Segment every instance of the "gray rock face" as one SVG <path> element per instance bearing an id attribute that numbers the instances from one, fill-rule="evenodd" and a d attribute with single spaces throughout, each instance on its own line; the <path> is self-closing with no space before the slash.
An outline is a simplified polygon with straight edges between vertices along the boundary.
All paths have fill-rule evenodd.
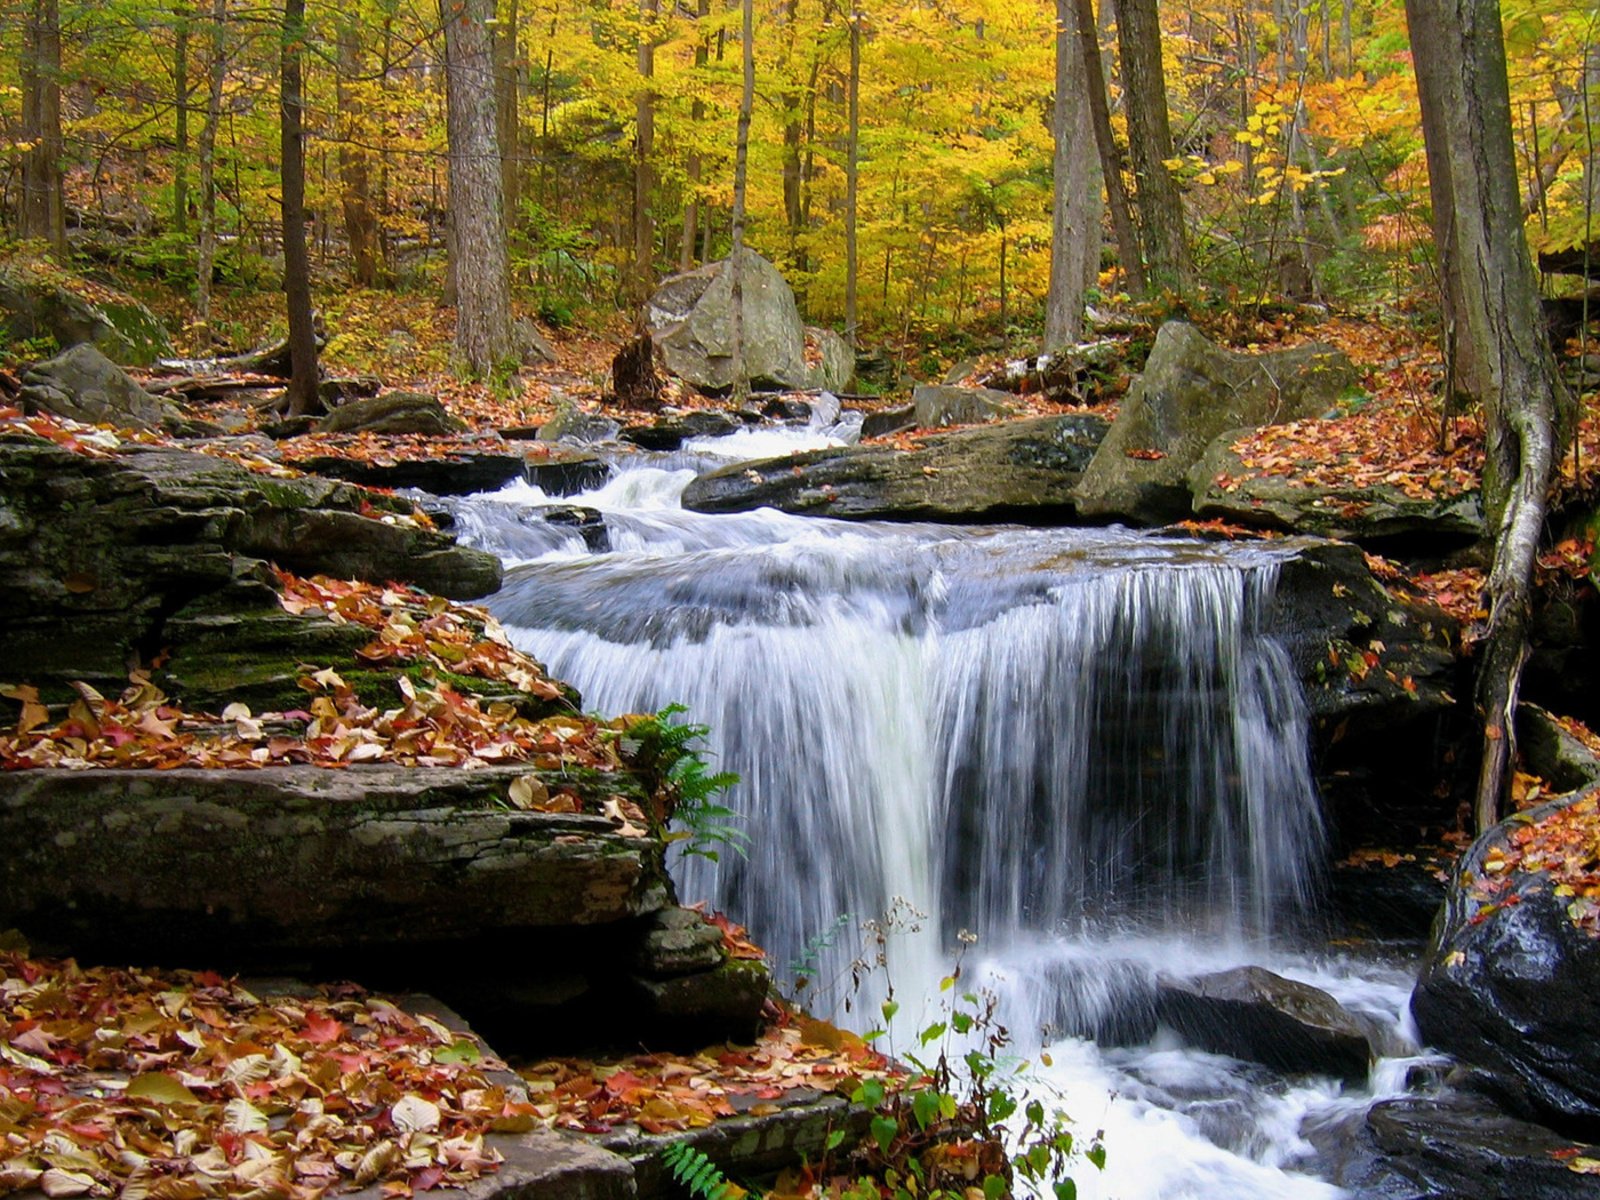
<path id="1" fill-rule="evenodd" d="M 375 580 L 399 579 L 456 598 L 474 598 L 497 589 L 502 572 L 494 556 L 459 547 L 443 535 L 401 523 L 389 524 L 359 515 L 362 503 L 409 513 L 410 505 L 315 477 L 280 479 L 254 473 L 229 461 L 171 448 L 131 447 L 106 458 L 90 458 L 43 441 L 3 440 L 0 448 L 0 600 L 9 675 L 47 688 L 80 678 L 115 693 L 126 683 L 128 664 L 168 645 L 180 661 L 183 647 L 173 642 L 168 624 L 209 597 L 231 593 L 233 614 L 279 614 L 272 592 L 256 581 L 262 559 L 296 571 Z"/>
<path id="2" fill-rule="evenodd" d="M 806 327 L 804 333 L 808 349 L 815 347 L 817 362 L 808 365 L 807 388 L 833 392 L 846 391 L 855 375 L 855 353 L 843 336 L 830 329 L 818 327 Z"/>
<path id="3" fill-rule="evenodd" d="M 7 773 L 0 794 L 0 831 L 17 850 L 0 867 L 0 910 L 8 926 L 25 927 L 38 940 L 169 961 L 252 958 L 260 962 L 307 949 L 413 946 L 486 931 L 605 925 L 656 911 L 670 902 L 659 839 L 622 837 L 605 817 L 510 811 L 494 806 L 526 765 L 474 770 L 361 766 L 342 771 L 293 766 L 250 771 L 24 771 Z"/>
<path id="4" fill-rule="evenodd" d="M 727 259 L 667 279 L 646 304 L 645 321 L 667 371 L 696 387 L 719 394 L 733 387 L 732 348 L 732 283 Z M 747 249 L 742 269 L 743 333 L 746 370 L 752 384 L 788 390 L 807 387 L 809 379 L 804 356 L 804 330 L 792 290 L 773 264 Z"/>
<path id="5" fill-rule="evenodd" d="M 53 358 L 30 366 L 23 374 L 21 400 L 24 411 L 43 411 L 63 418 L 93 424 L 105 423 L 121 428 L 178 430 L 187 423 L 177 407 L 145 391 L 94 345 L 87 342 L 74 346 Z"/>
<path id="6" fill-rule="evenodd" d="M 974 424 L 1014 416 L 1013 398 L 1010 394 L 985 388 L 939 385 L 918 385 L 912 393 L 916 424 L 925 428 L 936 428 L 952 425 Z"/>
<path id="7" fill-rule="evenodd" d="M 905 452 L 879 447 L 832 448 L 719 469 L 693 480 L 683 495 L 684 507 L 701 512 L 737 512 L 767 506 L 794 513 L 854 519 L 974 521 L 1012 519 L 1061 520 L 1070 512 L 1074 486 L 1105 430 L 1103 418 L 1071 415 L 1017 422 L 930 438 L 920 450 Z"/>
<path id="8" fill-rule="evenodd" d="M 1130 391 L 1113 426 L 1078 488 L 1079 511 L 1086 515 L 1123 518 L 1158 525 L 1190 516 L 1192 501 L 1188 473 L 1216 437 L 1229 430 L 1290 421 L 1324 413 L 1358 378 L 1345 354 L 1327 345 L 1314 344 L 1260 355 L 1238 354 L 1219 348 L 1188 324 L 1168 321 L 1159 332 L 1143 374 Z"/>
<path id="9" fill-rule="evenodd" d="M 710 924 L 697 912 L 682 908 L 668 908 L 652 914 L 634 960 L 634 968 L 650 978 L 663 979 L 714 969 L 725 961 L 720 930 Z"/>
<path id="10" fill-rule="evenodd" d="M 1555 896 L 1553 880 L 1542 872 L 1512 871 L 1492 907 L 1471 892 L 1473 879 L 1493 876 L 1484 865 L 1491 851 L 1504 845 L 1516 829 L 1551 817 L 1570 805 L 1595 803 L 1593 790 L 1534 808 L 1494 827 L 1462 857 L 1411 999 L 1419 1031 L 1430 1044 L 1487 1073 L 1500 1097 L 1515 1112 L 1532 1116 L 1576 1136 L 1600 1141 L 1600 1041 L 1593 1036 L 1600 1019 L 1600 941 L 1573 923 L 1567 912 L 1568 898 Z"/>
<path id="11" fill-rule="evenodd" d="M 1413 496 L 1396 486 L 1377 484 L 1326 489 L 1300 486 L 1294 477 L 1269 475 L 1249 469 L 1231 447 L 1248 429 L 1227 430 L 1212 443 L 1188 475 L 1195 515 L 1203 519 L 1219 518 L 1238 525 L 1366 541 L 1419 534 L 1456 543 L 1478 541 L 1487 536 L 1480 499 L 1476 492 L 1443 496 Z"/>
<path id="12" fill-rule="evenodd" d="M 398 391 L 350 401 L 337 407 L 320 422 L 319 431 L 329 433 L 367 432 L 381 434 L 442 436 L 466 431 L 466 424 L 450 415 L 436 396 L 417 392 Z"/>
<path id="13" fill-rule="evenodd" d="M 148 308 L 126 296 L 91 303 L 41 273 L 6 269 L 0 271 L 0 326 L 14 339 L 53 338 L 62 349 L 89 343 L 120 364 L 145 366 L 172 352 L 166 331 L 160 321 Z"/>
<path id="14" fill-rule="evenodd" d="M 549 421 L 539 427 L 537 439 L 547 442 L 563 441 L 583 445 L 597 444 L 616 441 L 621 429 L 619 422 L 603 415 L 586 413 L 574 407 L 560 412 Z"/>
<path id="15" fill-rule="evenodd" d="M 1351 1079 L 1365 1079 L 1371 1054 L 1365 1027 L 1327 993 L 1312 986 L 1286 979 L 1255 965 L 1185 980 L 1164 979 L 1157 988 L 1157 1017 L 1193 1043 L 1209 1051 L 1260 1062 L 1279 1071 L 1327 1073 Z"/>

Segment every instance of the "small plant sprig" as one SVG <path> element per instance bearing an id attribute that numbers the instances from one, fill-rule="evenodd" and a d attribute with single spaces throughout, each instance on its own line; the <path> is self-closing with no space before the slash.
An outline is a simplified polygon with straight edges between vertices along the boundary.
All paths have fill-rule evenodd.
<path id="1" fill-rule="evenodd" d="M 687 711 L 683 705 L 674 703 L 629 723 L 620 748 L 626 756 L 648 770 L 653 770 L 660 782 L 659 802 L 663 819 L 676 822 L 683 827 L 668 834 L 666 840 L 680 842 L 684 853 L 719 862 L 722 850 L 730 850 L 742 857 L 746 855 L 750 835 L 736 822 L 739 814 L 716 799 L 740 781 L 737 773 L 711 771 L 702 743 L 710 731 L 707 725 L 676 721 L 677 716 Z"/>
<path id="2" fill-rule="evenodd" d="M 672 1173 L 674 1179 L 685 1187 L 694 1200 L 734 1200 L 747 1194 L 746 1190 L 728 1179 L 719 1167 L 704 1153 L 686 1142 L 676 1141 L 668 1144 L 661 1151 L 662 1160 Z"/>

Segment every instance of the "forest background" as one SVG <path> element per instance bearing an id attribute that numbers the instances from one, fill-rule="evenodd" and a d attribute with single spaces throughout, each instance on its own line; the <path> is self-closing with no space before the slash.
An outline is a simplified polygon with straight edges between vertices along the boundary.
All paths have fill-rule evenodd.
<path id="1" fill-rule="evenodd" d="M 973 0 L 842 5 L 833 0 L 764 0 L 754 6 L 755 99 L 751 120 L 747 242 L 782 267 L 811 318 L 934 357 L 1005 339 L 1039 338 L 1049 286 L 1053 181 L 1070 168 L 1097 198 L 1103 177 L 1087 123 L 1054 152 L 1059 51 L 1069 51 L 1087 8 L 1106 86 L 1114 145 L 1136 204 L 1157 169 L 1180 189 L 1194 276 L 1226 305 L 1276 298 L 1429 307 L 1433 267 L 1423 140 L 1404 7 L 1381 0 L 1199 0 L 1161 5 L 1161 58 L 1172 145 L 1156 147 L 1157 166 L 1134 170 L 1148 134 L 1129 139 L 1129 116 L 1149 84 L 1127 88 L 1117 5 Z M 340 319 L 397 292 L 451 297 L 444 250 L 450 240 L 444 47 L 439 6 L 417 0 L 308 4 L 301 41 L 286 38 L 284 12 L 231 0 L 6 1 L 0 7 L 0 179 L 7 233 L 25 232 L 29 156 L 62 165 L 64 205 L 50 220 L 82 258 L 131 269 L 180 301 L 183 347 L 256 341 L 271 311 L 251 300 L 278 287 L 281 185 L 279 70 L 287 49 L 303 52 L 307 205 L 313 274 L 334 345 L 369 366 L 400 353 L 388 323 Z M 489 26 L 513 295 L 549 325 L 604 324 L 642 298 L 661 275 L 727 254 L 731 234 L 741 39 L 739 7 L 709 0 L 500 0 Z M 1516 143 L 1530 244 L 1537 257 L 1584 246 L 1596 203 L 1600 18 L 1594 5 L 1560 0 L 1508 0 L 1502 6 Z M 1098 235 L 1084 273 L 1091 303 L 1136 286 Z M 196 248 L 214 205 L 215 267 L 201 271 Z M 59 147 L 41 96 L 59 79 Z M 1185 288 L 1188 278 L 1152 281 L 1157 301 Z M 205 274 L 230 298 L 211 314 Z"/>

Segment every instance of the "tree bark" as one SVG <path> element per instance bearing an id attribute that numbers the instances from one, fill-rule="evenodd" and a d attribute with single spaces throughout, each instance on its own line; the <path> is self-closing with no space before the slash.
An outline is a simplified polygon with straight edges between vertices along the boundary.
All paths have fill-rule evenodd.
<path id="1" fill-rule="evenodd" d="M 520 93 L 518 66 L 518 28 L 520 20 L 519 0 L 505 0 L 504 13 L 496 29 L 493 40 L 497 119 L 496 134 L 500 159 L 503 196 L 502 207 L 508 231 L 515 225 L 520 201 L 521 182 Z"/>
<path id="2" fill-rule="evenodd" d="M 1445 232 L 1438 249 L 1455 341 L 1482 368 L 1461 379 L 1482 408 L 1487 440 L 1483 495 L 1496 546 L 1487 586 L 1490 617 L 1477 673 L 1475 700 L 1485 739 L 1474 812 L 1480 832 L 1498 820 L 1512 762 L 1514 721 L 1532 606 L 1531 581 L 1555 459 L 1558 425 L 1570 403 L 1544 333 L 1539 298 L 1521 220 L 1503 39 L 1497 0 L 1405 0 L 1413 46 L 1427 46 L 1427 53 L 1415 55 L 1436 226 Z"/>
<path id="3" fill-rule="evenodd" d="M 213 0 L 209 38 L 206 109 L 198 143 L 200 203 L 200 224 L 197 253 L 196 306 L 197 335 L 202 346 L 208 346 L 212 341 L 211 318 L 212 283 L 216 254 L 216 209 L 215 148 L 217 129 L 221 119 L 222 99 L 227 67 L 226 44 L 227 0 Z"/>
<path id="4" fill-rule="evenodd" d="M 1122 174 L 1123 162 L 1112 133 L 1101 51 L 1092 0 L 1075 0 L 1078 34 L 1084 66 L 1083 77 L 1090 117 L 1120 260 L 1130 293 L 1138 297 L 1146 291 L 1142 252 Z"/>
<path id="5" fill-rule="evenodd" d="M 1139 216 L 1147 282 L 1151 288 L 1184 294 L 1193 282 L 1185 233 L 1181 197 L 1165 162 L 1174 156 L 1167 104 L 1157 0 L 1120 0 L 1118 7 L 1118 30 L 1131 153 L 1137 185 L 1136 205 Z"/>
<path id="6" fill-rule="evenodd" d="M 358 24 L 354 17 L 347 15 L 340 22 L 338 37 L 338 58 L 339 76 L 336 92 L 340 129 L 338 156 L 341 191 L 341 204 L 353 280 L 358 286 L 371 287 L 377 282 L 379 257 L 378 226 L 371 193 L 367 150 L 356 144 L 360 136 L 363 107 L 356 95 L 352 82 L 361 74 L 362 60 Z"/>
<path id="7" fill-rule="evenodd" d="M 63 258 L 66 252 L 64 186 L 62 162 L 63 144 L 61 125 L 61 43 L 58 0 L 32 0 L 28 11 L 27 42 L 20 64 L 23 140 L 29 146 L 22 155 L 19 233 L 22 238 L 43 240 L 54 255 Z"/>
<path id="8" fill-rule="evenodd" d="M 732 350 L 733 394 L 736 404 L 742 404 L 749 394 L 750 384 L 745 357 L 743 288 L 749 131 L 752 117 L 755 78 L 753 39 L 754 30 L 753 0 L 742 0 L 742 86 L 736 136 L 732 224 L 732 248 L 729 265 L 731 274 Z"/>
<path id="9" fill-rule="evenodd" d="M 174 231 L 182 235 L 188 231 L 189 179 L 189 86 L 188 65 L 190 34 L 190 11 L 186 3 L 180 3 L 174 8 L 175 35 L 174 58 L 175 149 L 172 220 Z"/>
<path id="10" fill-rule="evenodd" d="M 686 273 L 693 267 L 699 230 L 701 203 L 698 191 L 702 179 L 703 158 L 699 148 L 698 139 L 707 111 L 700 89 L 696 89 L 691 109 L 691 146 L 686 163 L 686 196 L 678 268 Z M 702 75 L 709 60 L 709 43 L 706 35 L 698 34 L 696 42 L 694 63 L 697 75 Z M 697 21 L 703 21 L 711 16 L 710 0 L 698 0 L 696 11 Z"/>
<path id="11" fill-rule="evenodd" d="M 280 59 L 280 111 L 282 198 L 282 236 L 285 264 L 284 273 L 291 365 L 291 376 L 283 401 L 289 415 L 306 415 L 317 408 L 317 352 L 310 288 L 310 268 L 306 236 L 305 185 L 303 59 L 308 32 L 305 16 L 305 0 L 285 0 Z"/>
<path id="12" fill-rule="evenodd" d="M 849 70 L 847 84 L 848 121 L 846 155 L 845 239 L 846 246 L 845 339 L 853 349 L 858 345 L 858 320 L 857 297 L 859 267 L 858 246 L 859 121 L 860 59 L 860 30 L 863 14 L 853 4 L 849 17 Z"/>
<path id="13" fill-rule="evenodd" d="M 450 211 L 454 236 L 451 249 L 457 295 L 456 346 L 465 363 L 480 376 L 520 359 L 510 303 L 510 277 L 499 153 L 495 135 L 497 118 L 489 27 L 494 0 L 442 0 L 445 39 Z"/>
<path id="14" fill-rule="evenodd" d="M 784 86 L 782 95 L 783 129 L 782 186 L 790 266 L 800 267 L 799 239 L 803 228 L 801 196 L 802 146 L 802 100 L 798 80 L 795 76 L 799 9 L 799 0 L 785 0 L 783 11 L 785 30 L 785 46 L 782 67 Z"/>
<path id="15" fill-rule="evenodd" d="M 655 224 L 652 206 L 655 98 L 653 89 L 655 37 L 654 22 L 659 10 L 659 0 L 639 0 L 641 24 L 637 53 L 637 67 L 640 80 L 635 104 L 636 130 L 633 221 L 634 227 L 634 299 L 641 304 L 649 298 L 655 284 L 654 261 Z"/>
<path id="16" fill-rule="evenodd" d="M 1052 240 L 1043 345 L 1047 351 L 1075 344 L 1081 335 L 1086 283 L 1085 259 L 1099 243 L 1098 188 L 1094 186 L 1091 122 L 1086 102 L 1085 65 L 1076 31 L 1075 0 L 1056 0 L 1055 63 L 1055 94 L 1050 127 L 1054 143 L 1053 166 Z"/>

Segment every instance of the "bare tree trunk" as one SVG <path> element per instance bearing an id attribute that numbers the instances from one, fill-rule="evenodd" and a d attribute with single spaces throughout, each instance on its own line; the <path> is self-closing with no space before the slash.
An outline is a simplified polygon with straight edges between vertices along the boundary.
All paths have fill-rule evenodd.
<path id="1" fill-rule="evenodd" d="M 744 307 L 743 300 L 746 200 L 748 168 L 748 145 L 754 98 L 753 0 L 742 0 L 742 53 L 743 81 L 737 126 L 732 221 L 732 251 L 730 257 L 732 322 L 732 355 L 733 395 L 736 403 L 741 404 L 748 398 L 750 386 L 744 348 Z"/>
<path id="2" fill-rule="evenodd" d="M 371 287 L 378 281 L 378 227 L 371 194 L 367 149 L 356 144 L 360 135 L 363 108 L 350 85 L 362 71 L 362 57 L 357 20 L 346 13 L 341 19 L 338 32 L 338 59 L 339 77 L 336 89 L 340 136 L 338 158 L 342 210 L 353 281 L 360 286 Z"/>
<path id="3" fill-rule="evenodd" d="M 1157 0 L 1119 0 L 1118 27 L 1130 147 L 1138 189 L 1136 200 L 1146 261 L 1147 284 L 1153 288 L 1185 293 L 1193 282 L 1185 234 L 1181 197 L 1165 163 L 1174 154 L 1168 113 Z"/>
<path id="4" fill-rule="evenodd" d="M 654 288 L 654 218 L 651 204 L 655 103 L 653 87 L 655 35 L 654 22 L 659 10 L 659 0 L 639 0 L 641 21 L 640 39 L 637 50 L 637 65 L 640 82 L 636 98 L 636 144 L 633 217 L 635 243 L 634 250 L 634 299 L 641 303 L 648 298 Z"/>
<path id="5" fill-rule="evenodd" d="M 1084 80 L 1092 125 L 1120 260 L 1132 295 L 1142 295 L 1146 289 L 1142 252 L 1122 174 L 1122 160 L 1113 137 L 1097 26 L 1091 0 L 1075 0 L 1078 33 L 1084 65 Z"/>
<path id="6" fill-rule="evenodd" d="M 188 231 L 189 105 L 189 89 L 188 64 L 191 14 L 187 4 L 179 2 L 174 9 L 175 36 L 174 63 L 175 141 L 172 221 L 174 231 L 182 235 Z"/>
<path id="7" fill-rule="evenodd" d="M 693 267 L 698 236 L 701 203 L 698 192 L 703 170 L 703 159 L 696 140 L 688 155 L 686 165 L 686 201 L 684 207 L 683 229 L 680 247 L 679 269 L 686 272 Z M 691 109 L 692 137 L 697 138 L 706 116 L 706 106 L 698 88 Z M 709 60 L 709 44 L 706 36 L 702 34 L 697 37 L 694 61 L 697 75 L 702 75 Z M 698 0 L 696 11 L 697 20 L 702 21 L 710 16 L 710 0 Z"/>
<path id="8" fill-rule="evenodd" d="M 446 64 L 450 211 L 453 231 L 451 258 L 457 293 L 456 347 L 469 368 L 483 375 L 520 358 L 511 312 L 509 269 L 498 146 L 496 142 L 496 108 L 489 27 L 494 0 L 443 0 Z"/>
<path id="9" fill-rule="evenodd" d="M 20 64 L 23 114 L 22 133 L 28 148 L 22 155 L 19 234 L 24 238 L 43 240 L 55 256 L 62 257 L 66 253 L 64 186 L 62 162 L 63 144 L 61 125 L 61 43 L 58 0 L 32 0 L 28 11 L 27 42 Z"/>
<path id="10" fill-rule="evenodd" d="M 501 165 L 501 177 L 503 193 L 502 208 L 508 232 L 515 223 L 520 201 L 521 169 L 518 55 L 519 0 L 506 0 L 504 16 L 499 20 L 493 39 L 497 123 L 496 136 Z"/>
<path id="11" fill-rule="evenodd" d="M 803 228 L 801 197 L 802 150 L 802 98 L 794 75 L 796 55 L 799 0 L 785 0 L 783 11 L 785 27 L 785 45 L 782 71 L 785 82 L 782 97 L 783 131 L 782 183 L 788 242 L 788 257 L 791 266 L 799 266 L 799 238 Z"/>
<path id="12" fill-rule="evenodd" d="M 1475 699 L 1485 738 L 1474 815 L 1480 832 L 1498 820 L 1513 760 L 1514 715 L 1526 653 L 1532 605 L 1532 576 L 1555 459 L 1558 423 L 1569 415 L 1570 399 L 1560 381 L 1547 340 L 1521 218 L 1503 40 L 1498 0 L 1405 0 L 1412 44 L 1429 47 L 1427 55 L 1415 55 L 1436 221 L 1445 207 L 1448 237 L 1439 246 L 1441 269 L 1454 300 L 1455 336 L 1483 369 L 1470 380 L 1483 411 L 1487 438 L 1484 483 L 1485 505 L 1496 540 L 1488 582 L 1489 626 L 1478 668 Z"/>
<path id="13" fill-rule="evenodd" d="M 212 281 L 216 255 L 216 211 L 215 148 L 217 129 L 221 119 L 222 98 L 227 66 L 226 45 L 227 0 L 213 0 L 209 41 L 205 119 L 199 137 L 200 228 L 198 238 L 196 296 L 197 333 L 201 346 L 210 345 L 213 336 L 211 325 Z"/>
<path id="14" fill-rule="evenodd" d="M 858 345 L 858 317 L 857 300 L 858 278 L 858 230 L 860 44 L 860 36 L 863 13 L 853 6 L 849 16 L 849 69 L 847 85 L 848 122 L 846 156 L 845 242 L 846 246 L 845 339 L 853 347 Z"/>
<path id="15" fill-rule="evenodd" d="M 1053 174 L 1052 239 L 1044 331 L 1044 349 L 1049 350 L 1076 344 L 1081 334 L 1085 292 L 1086 243 L 1099 244 L 1098 190 L 1094 185 L 1091 123 L 1086 101 L 1085 64 L 1076 32 L 1075 0 L 1056 0 L 1055 67 L 1055 93 L 1050 132 L 1054 141 Z"/>
<path id="16" fill-rule="evenodd" d="M 285 0 L 280 61 L 281 168 L 282 180 L 282 230 L 291 376 L 283 401 L 289 415 L 306 415 L 317 408 L 317 353 L 310 288 L 310 266 L 306 242 L 303 61 L 308 30 L 305 18 L 305 0 Z"/>

